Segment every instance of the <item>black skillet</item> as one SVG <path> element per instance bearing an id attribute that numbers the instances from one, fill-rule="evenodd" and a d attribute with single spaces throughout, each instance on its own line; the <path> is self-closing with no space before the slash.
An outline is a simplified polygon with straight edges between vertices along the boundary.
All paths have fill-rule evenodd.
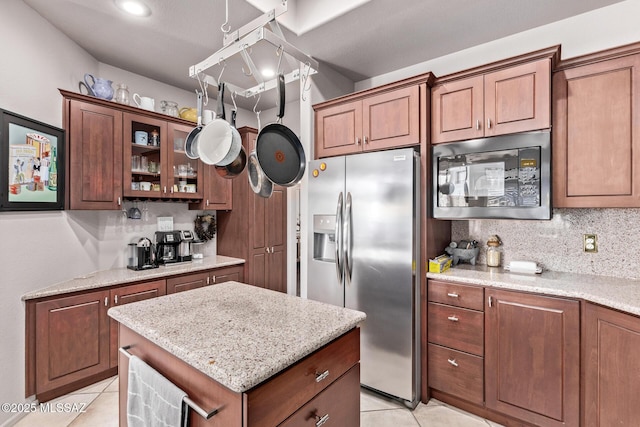
<path id="1" fill-rule="evenodd" d="M 279 104 L 278 121 L 262 128 L 256 140 L 256 153 L 259 164 L 267 178 L 275 184 L 287 187 L 295 185 L 300 181 L 305 171 L 306 161 L 304 150 L 300 141 L 293 131 L 281 123 L 285 108 L 285 85 L 284 74 L 279 74 L 278 79 Z"/>

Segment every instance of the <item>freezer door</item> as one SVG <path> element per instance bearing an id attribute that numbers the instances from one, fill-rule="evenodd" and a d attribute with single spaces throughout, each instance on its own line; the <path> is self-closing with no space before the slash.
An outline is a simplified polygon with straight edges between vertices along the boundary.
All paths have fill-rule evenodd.
<path id="1" fill-rule="evenodd" d="M 344 289 L 341 270 L 338 265 L 342 259 L 341 228 L 344 197 L 345 157 L 340 157 L 310 161 L 309 166 L 309 219 L 307 297 L 311 299 L 344 307 Z M 338 205 L 342 194 L 342 206 Z"/>
<path id="2" fill-rule="evenodd" d="M 345 307 L 366 312 L 367 318 L 361 327 L 361 382 L 366 386 L 409 401 L 417 401 L 417 372 L 419 349 L 416 339 L 419 323 L 413 321 L 418 309 L 419 289 L 414 273 L 414 267 L 419 260 L 417 252 L 419 236 L 417 216 L 418 203 L 416 199 L 419 183 L 417 169 L 420 165 L 415 161 L 413 148 L 364 154 L 347 157 L 346 163 L 345 262 L 346 266 Z"/>

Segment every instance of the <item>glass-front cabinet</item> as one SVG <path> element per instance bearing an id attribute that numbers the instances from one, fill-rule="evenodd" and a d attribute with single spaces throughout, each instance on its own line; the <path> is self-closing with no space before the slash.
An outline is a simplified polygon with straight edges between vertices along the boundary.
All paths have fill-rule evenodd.
<path id="1" fill-rule="evenodd" d="M 126 198 L 177 199 L 202 199 L 202 163 L 198 160 L 189 159 L 184 152 L 184 142 L 192 127 L 175 123 L 171 123 L 146 116 L 129 113 L 125 113 L 123 130 L 124 136 L 123 176 L 124 194 Z"/>

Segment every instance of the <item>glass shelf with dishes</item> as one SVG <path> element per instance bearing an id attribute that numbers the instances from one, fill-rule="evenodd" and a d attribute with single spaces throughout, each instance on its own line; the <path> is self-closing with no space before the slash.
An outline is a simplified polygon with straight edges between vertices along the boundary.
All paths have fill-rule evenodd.
<path id="1" fill-rule="evenodd" d="M 166 157 L 163 153 L 163 141 L 166 137 L 167 122 L 136 114 L 124 113 L 124 120 L 123 182 L 123 193 L 126 198 L 166 198 L 164 191 L 162 167 L 166 161 Z"/>
<path id="2" fill-rule="evenodd" d="M 168 123 L 168 129 L 169 143 L 171 148 L 168 152 L 168 180 L 167 184 L 171 189 L 173 198 L 190 199 L 202 199 L 202 186 L 203 182 L 202 178 L 203 164 L 199 159 L 193 159 L 188 157 L 184 149 L 184 143 L 193 128 L 175 123 Z"/>

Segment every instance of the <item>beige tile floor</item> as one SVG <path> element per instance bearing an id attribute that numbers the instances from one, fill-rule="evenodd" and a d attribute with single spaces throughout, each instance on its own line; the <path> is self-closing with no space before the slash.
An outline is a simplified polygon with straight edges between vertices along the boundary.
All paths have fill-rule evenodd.
<path id="1" fill-rule="evenodd" d="M 363 389 L 361 393 L 361 427 L 500 427 L 500 425 L 460 410 L 433 399 L 427 404 L 420 403 L 416 409 L 412 411 L 397 402 Z M 78 403 L 77 408 L 83 407 L 84 412 L 30 413 L 14 425 L 18 427 L 118 427 L 118 384 L 117 377 L 113 377 L 52 401 L 52 403 Z"/>

